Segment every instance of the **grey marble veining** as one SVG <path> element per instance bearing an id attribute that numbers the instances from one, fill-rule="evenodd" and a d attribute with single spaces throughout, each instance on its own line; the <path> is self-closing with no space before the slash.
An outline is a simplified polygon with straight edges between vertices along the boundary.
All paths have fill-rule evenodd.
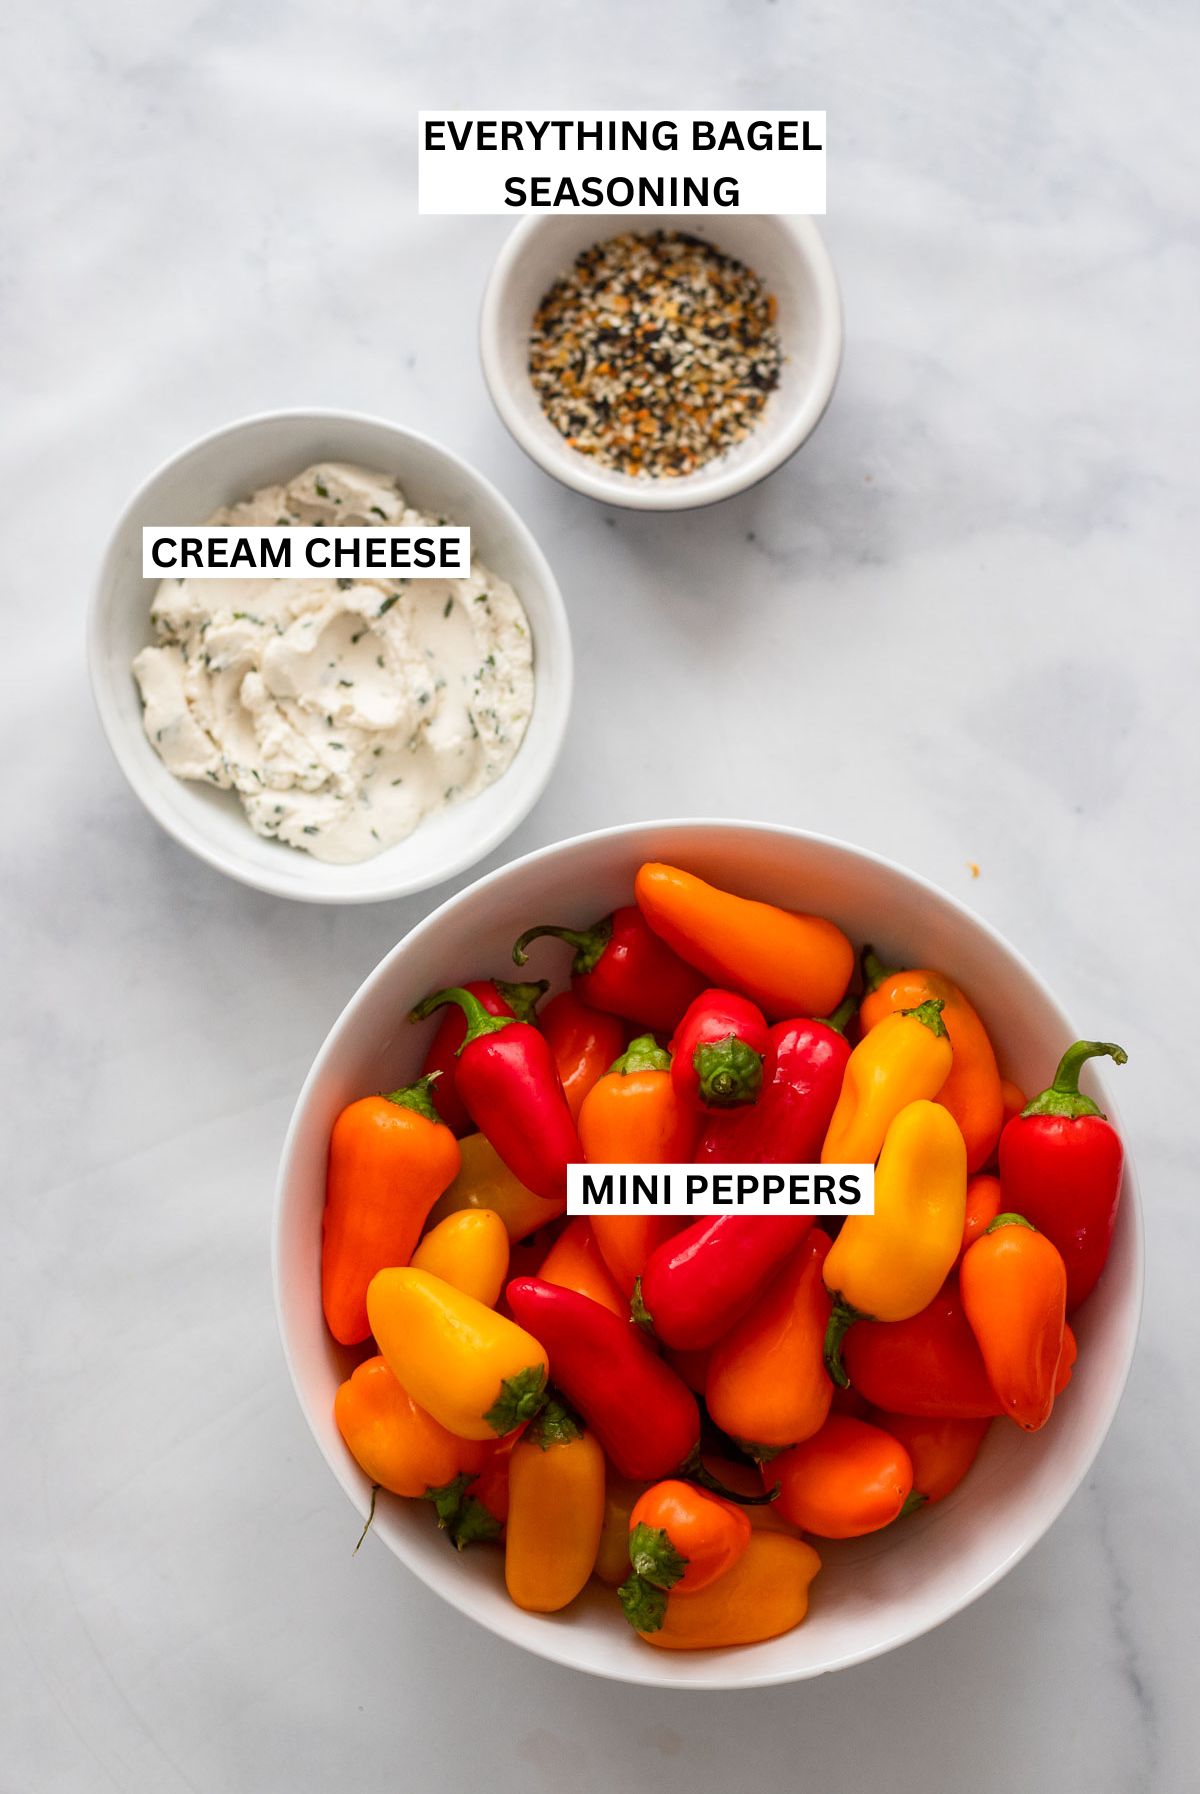
<path id="1" fill-rule="evenodd" d="M 6 1489 L 0 1675 L 6 1698 L 0 1782 L 14 1790 L 559 1789 L 870 1788 L 1175 1794 L 1195 1785 L 1194 1630 L 1197 1330 L 1195 831 L 1196 123 L 1191 87 L 1200 23 L 1184 0 L 1050 7 L 718 3 L 396 6 L 65 0 L 0 18 L 6 184 L 0 212 L 5 786 L 4 1086 L 8 1102 L 0 1350 Z M 971 902 L 1043 970 L 1081 1026 L 1127 1045 L 1120 1099 L 1148 1204 L 1149 1283 L 1143 1344 L 1121 1413 L 1087 1483 L 1039 1549 L 979 1605 L 899 1654 L 816 1685 L 701 1700 L 606 1687 L 531 1660 L 469 1628 L 374 1547 L 350 1561 L 354 1519 L 311 1445 L 287 1384 L 272 1317 L 266 1246 L 274 1165 L 292 1098 L 327 1025 L 378 956 L 443 893 L 363 911 L 315 911 L 243 891 L 182 854 L 141 811 L 101 742 L 82 663 L 85 594 L 115 510 L 160 456 L 238 413 L 304 402 L 376 410 L 442 437 L 492 475 L 540 536 L 570 604 L 580 676 L 569 742 L 549 791 L 505 854 L 593 826 L 661 814 L 742 814 L 808 825 L 891 853 Z M 687 518 L 608 514 L 550 483 L 514 449 L 487 403 L 474 349 L 478 299 L 505 222 L 415 216 L 415 116 L 418 105 L 708 104 L 826 106 L 830 147 L 828 239 L 845 288 L 848 356 L 832 411 L 809 448 L 758 491 Z"/>

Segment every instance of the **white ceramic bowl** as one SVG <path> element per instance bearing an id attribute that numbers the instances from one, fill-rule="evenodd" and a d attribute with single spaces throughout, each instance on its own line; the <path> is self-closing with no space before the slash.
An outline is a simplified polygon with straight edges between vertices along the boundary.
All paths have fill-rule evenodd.
<path id="1" fill-rule="evenodd" d="M 531 532 L 491 484 L 453 452 L 411 430 L 367 416 L 324 410 L 294 410 L 245 418 L 199 440 L 161 466 L 129 500 L 107 549 L 91 605 L 88 646 L 92 685 L 105 733 L 129 784 L 153 816 L 181 844 L 229 876 L 276 895 L 315 902 L 358 903 L 394 898 L 444 881 L 488 855 L 522 821 L 545 788 L 560 749 L 571 704 L 572 660 L 568 621 L 557 583 Z M 141 575 L 141 527 L 202 523 L 217 509 L 327 458 L 392 473 L 413 505 L 471 527 L 473 550 L 495 573 L 513 584 L 528 614 L 535 649 L 536 701 L 524 740 L 508 770 L 484 792 L 425 819 L 409 837 L 370 860 L 349 866 L 330 865 L 253 833 L 236 796 L 170 775 L 145 735 L 131 660 L 154 637 L 148 617 L 155 583 Z"/>
<path id="2" fill-rule="evenodd" d="M 673 510 L 706 506 L 756 484 L 786 461 L 814 431 L 831 399 L 842 354 L 842 311 L 835 270 L 815 224 L 805 217 L 730 214 L 722 217 L 554 215 L 527 219 L 514 229 L 499 255 L 485 292 L 481 318 L 481 354 L 485 378 L 500 416 L 520 446 L 547 472 L 573 489 L 606 503 L 634 509 Z M 747 440 L 692 474 L 676 478 L 635 478 L 603 467 L 571 448 L 544 413 L 527 371 L 531 320 L 544 294 L 586 247 L 626 231 L 644 234 L 656 229 L 681 231 L 699 237 L 750 266 L 777 300 L 779 326 L 785 358 L 780 382 Z"/>
<path id="3" fill-rule="evenodd" d="M 860 943 L 870 938 L 886 960 L 941 966 L 962 982 L 982 1010 L 1006 1071 L 1031 1092 L 1048 1084 L 1062 1050 L 1078 1034 L 1032 969 L 995 932 L 948 896 L 890 862 L 832 840 L 767 826 L 723 822 L 662 822 L 608 830 L 543 849 L 485 877 L 446 903 L 398 944 L 361 987 L 331 1031 L 301 1092 L 285 1146 L 277 1193 L 273 1259 L 278 1316 L 295 1390 L 322 1452 L 359 1513 L 368 1510 L 369 1486 L 337 1434 L 332 1415 L 334 1391 L 355 1357 L 334 1345 L 323 1326 L 319 1285 L 319 1246 L 328 1133 L 339 1108 L 364 1093 L 396 1086 L 416 1075 L 428 1034 L 403 1020 L 410 1005 L 431 988 L 505 970 L 515 935 L 535 920 L 587 923 L 630 897 L 635 870 L 647 858 L 662 858 L 748 894 L 831 915 Z M 565 1613 L 550 1619 L 519 1611 L 506 1597 L 498 1554 L 482 1547 L 456 1555 L 421 1504 L 380 1496 L 374 1534 L 427 1584 L 473 1620 L 534 1652 L 589 1672 L 645 1685 L 711 1688 L 748 1687 L 806 1678 L 879 1655 L 938 1625 L 993 1585 L 1041 1538 L 1085 1476 L 1114 1416 L 1134 1350 L 1142 1287 L 1141 1211 L 1129 1162 L 1112 1256 L 1099 1287 L 1077 1317 L 1079 1357 L 1070 1387 L 1044 1431 L 1034 1436 L 997 1422 L 968 1478 L 949 1498 L 884 1532 L 847 1545 L 815 1541 L 823 1560 L 806 1623 L 788 1635 L 759 1645 L 698 1653 L 657 1652 L 630 1634 L 610 1590 L 590 1589 Z M 565 949 L 542 941 L 530 975 L 564 974 Z M 1103 1017 L 1089 1017 L 1088 1031 L 1102 1030 Z"/>

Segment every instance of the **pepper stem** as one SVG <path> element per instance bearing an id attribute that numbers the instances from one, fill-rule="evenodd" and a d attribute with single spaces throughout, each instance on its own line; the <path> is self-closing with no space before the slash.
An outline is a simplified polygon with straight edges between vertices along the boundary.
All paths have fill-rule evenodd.
<path id="1" fill-rule="evenodd" d="M 611 939 L 612 919 L 610 915 L 583 931 L 560 925 L 539 925 L 525 931 L 514 944 L 512 958 L 519 967 L 527 963 L 529 943 L 539 938 L 554 937 L 577 949 L 571 967 L 573 975 L 582 976 L 594 969 Z"/>
<path id="2" fill-rule="evenodd" d="M 926 1027 L 938 1038 L 946 1038 L 947 1032 L 942 1016 L 944 1005 L 944 998 L 936 998 L 928 1000 L 912 1009 L 901 1011 L 902 1015 L 916 1020 Z"/>
<path id="3" fill-rule="evenodd" d="M 543 979 L 533 982 L 511 982 L 497 979 L 493 982 L 500 997 L 512 1011 L 516 1019 L 522 1022 L 530 1022 L 533 1018 L 536 1005 L 549 989 L 549 980 Z"/>
<path id="4" fill-rule="evenodd" d="M 857 1011 L 858 999 L 849 993 L 837 1008 L 829 1016 L 814 1018 L 823 1025 L 840 1034 L 844 1035 L 847 1027 Z"/>
<path id="5" fill-rule="evenodd" d="M 514 1024 L 515 1017 L 490 1016 L 474 993 L 460 987 L 451 987 L 428 995 L 410 1012 L 409 1021 L 421 1022 L 449 1003 L 457 1003 L 467 1019 L 467 1031 L 456 1053 L 460 1054 L 467 1045 L 480 1038 Z"/>
<path id="6" fill-rule="evenodd" d="M 917 1510 L 927 1502 L 928 1498 L 926 1494 L 913 1488 L 910 1492 L 903 1505 L 897 1518 L 900 1519 Z"/>
<path id="7" fill-rule="evenodd" d="M 1107 1055 L 1118 1065 L 1126 1063 L 1128 1054 L 1116 1043 L 1081 1040 L 1069 1047 L 1062 1057 L 1052 1085 L 1031 1101 L 1022 1112 L 1023 1117 L 1045 1115 L 1076 1119 L 1087 1116 L 1106 1118 L 1096 1102 L 1079 1092 L 1079 1079 L 1083 1066 L 1090 1058 Z"/>
<path id="8" fill-rule="evenodd" d="M 760 1495 L 747 1495 L 729 1488 L 718 1480 L 702 1462 L 698 1445 L 674 1474 L 681 1480 L 687 1481 L 739 1506 L 766 1506 L 776 1499 L 781 1489 L 777 1483 L 773 1489 Z"/>
<path id="9" fill-rule="evenodd" d="M 867 944 L 863 947 L 860 959 L 860 966 L 865 995 L 876 990 L 885 979 L 895 975 L 895 968 L 885 967 L 872 945 Z"/>
<path id="10" fill-rule="evenodd" d="M 985 1234 L 990 1234 L 1002 1228 L 1010 1226 L 1019 1226 L 1037 1232 L 1034 1224 L 1020 1214 L 1013 1212 L 1006 1212 L 997 1215 L 989 1224 L 985 1230 Z"/>
<path id="11" fill-rule="evenodd" d="M 836 1295 L 826 1330 L 823 1349 L 823 1359 L 827 1373 L 836 1386 L 844 1389 L 850 1387 L 850 1380 L 842 1361 L 841 1348 L 845 1334 L 854 1323 L 871 1318 L 844 1301 L 840 1295 Z"/>
<path id="12" fill-rule="evenodd" d="M 433 1086 L 442 1073 L 439 1069 L 427 1074 L 412 1084 L 385 1094 L 385 1100 L 418 1113 L 426 1119 L 435 1123 L 441 1120 L 429 1095 Z"/>
<path id="13" fill-rule="evenodd" d="M 699 1081 L 699 1096 L 704 1103 L 716 1107 L 730 1107 L 755 1101 L 761 1088 L 763 1072 L 763 1055 L 733 1033 L 718 1041 L 703 1043 L 693 1052 L 693 1066 Z"/>
<path id="14" fill-rule="evenodd" d="M 669 1071 L 671 1062 L 671 1055 L 660 1046 L 652 1034 L 645 1034 L 631 1040 L 625 1051 L 609 1068 L 610 1073 L 623 1076 L 642 1071 Z"/>

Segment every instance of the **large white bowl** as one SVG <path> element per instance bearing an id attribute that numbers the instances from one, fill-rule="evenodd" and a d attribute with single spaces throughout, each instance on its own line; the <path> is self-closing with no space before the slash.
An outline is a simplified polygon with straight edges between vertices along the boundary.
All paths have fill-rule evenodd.
<path id="1" fill-rule="evenodd" d="M 841 301 L 834 267 L 816 225 L 810 218 L 741 214 L 717 217 L 673 216 L 640 217 L 557 214 L 526 219 L 513 230 L 500 252 L 484 295 L 480 327 L 481 358 L 486 382 L 500 416 L 517 442 L 544 470 L 568 486 L 602 502 L 633 509 L 670 510 L 707 506 L 754 485 L 783 464 L 816 429 L 831 399 L 840 366 L 843 336 Z M 700 238 L 751 267 L 777 301 L 779 330 L 785 358 L 779 382 L 747 438 L 726 454 L 683 477 L 636 478 L 605 467 L 572 448 L 545 415 L 529 374 L 529 339 L 535 311 L 546 292 L 583 250 L 616 234 L 674 229 Z"/>
<path id="2" fill-rule="evenodd" d="M 678 863 L 735 890 L 835 917 L 858 944 L 870 938 L 886 960 L 942 967 L 960 980 L 982 1010 L 1006 1072 L 1030 1092 L 1048 1084 L 1062 1050 L 1078 1033 L 1034 972 L 999 935 L 948 896 L 888 861 L 836 841 L 772 827 L 730 822 L 662 822 L 608 830 L 543 849 L 489 875 L 447 902 L 396 946 L 362 986 L 331 1031 L 301 1092 L 287 1137 L 277 1191 L 274 1244 L 276 1299 L 284 1346 L 300 1403 L 327 1461 L 360 1514 L 368 1510 L 369 1486 L 342 1443 L 332 1418 L 333 1393 L 355 1357 L 334 1346 L 323 1325 L 319 1284 L 319 1241 L 329 1127 L 342 1105 L 367 1092 L 396 1086 L 416 1075 L 428 1035 L 404 1020 L 411 1004 L 429 989 L 505 970 L 515 935 L 539 919 L 585 924 L 629 898 L 636 868 L 649 857 Z M 497 1553 L 481 1547 L 456 1555 L 423 1505 L 381 1496 L 373 1530 L 406 1566 L 470 1618 L 536 1653 L 592 1673 L 646 1685 L 725 1689 L 788 1682 L 861 1662 L 911 1640 L 957 1612 L 999 1580 L 1044 1534 L 1086 1474 L 1112 1421 L 1131 1362 L 1139 1319 L 1142 1282 L 1141 1220 L 1135 1178 L 1129 1162 L 1112 1256 L 1099 1287 L 1077 1317 L 1079 1357 L 1069 1390 L 1044 1431 L 1033 1437 L 998 1422 L 966 1481 L 945 1501 L 877 1535 L 843 1546 L 815 1541 L 823 1560 L 807 1621 L 792 1633 L 759 1645 L 696 1653 L 657 1652 L 630 1634 L 611 1592 L 592 1588 L 564 1615 L 549 1619 L 519 1611 L 506 1597 Z M 530 975 L 563 973 L 565 949 L 543 941 Z M 1102 1030 L 1103 1017 L 1088 1017 L 1087 1031 Z"/>
<path id="3" fill-rule="evenodd" d="M 125 777 L 150 813 L 182 845 L 235 879 L 280 896 L 316 902 L 357 903 L 390 899 L 440 883 L 484 858 L 522 822 L 549 780 L 565 731 L 572 687 L 572 656 L 566 612 L 555 578 L 528 528 L 494 486 L 453 452 L 414 431 L 375 418 L 327 410 L 293 410 L 245 418 L 204 437 L 162 465 L 131 498 L 114 531 L 93 597 L 88 640 L 92 685 L 104 730 Z M 535 654 L 535 702 L 527 732 L 509 769 L 485 791 L 425 819 L 410 836 L 372 859 L 350 866 L 331 865 L 254 833 L 235 794 L 173 777 L 146 738 L 131 660 L 153 637 L 149 616 L 155 582 L 142 578 L 142 526 L 198 524 L 218 509 L 268 484 L 289 479 L 319 460 L 346 461 L 394 475 L 412 505 L 472 528 L 472 551 L 518 592 L 529 618 Z"/>

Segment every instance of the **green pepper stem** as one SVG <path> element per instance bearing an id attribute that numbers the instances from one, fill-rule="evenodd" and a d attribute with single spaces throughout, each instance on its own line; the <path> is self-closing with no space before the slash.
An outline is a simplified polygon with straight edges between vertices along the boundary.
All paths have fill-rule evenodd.
<path id="1" fill-rule="evenodd" d="M 1056 1116 L 1071 1119 L 1093 1116 L 1104 1119 L 1104 1113 L 1096 1102 L 1079 1092 L 1079 1079 L 1084 1064 L 1093 1057 L 1108 1056 L 1118 1065 L 1127 1063 L 1127 1053 L 1115 1043 L 1081 1040 L 1069 1047 L 1062 1057 L 1052 1085 L 1031 1101 L 1022 1112 L 1022 1117 L 1041 1116 Z"/>
<path id="2" fill-rule="evenodd" d="M 936 998 L 928 1000 L 912 1009 L 901 1011 L 902 1016 L 914 1019 L 926 1027 L 938 1038 L 946 1038 L 947 1032 L 942 1016 L 944 1005 L 944 998 Z"/>
<path id="3" fill-rule="evenodd" d="M 529 944 L 538 938 L 554 937 L 577 949 L 571 967 L 573 974 L 582 976 L 594 969 L 611 939 L 612 917 L 607 917 L 588 928 L 580 930 L 558 925 L 539 925 L 525 931 L 514 944 L 512 958 L 519 967 L 527 963 Z"/>
<path id="4" fill-rule="evenodd" d="M 928 1499 L 927 1495 L 913 1488 L 910 1492 L 903 1505 L 897 1518 L 902 1518 L 915 1511 L 926 1503 Z"/>
<path id="5" fill-rule="evenodd" d="M 430 1095 L 433 1085 L 442 1074 L 439 1069 L 424 1076 L 411 1085 L 386 1093 L 385 1100 L 418 1113 L 426 1119 L 436 1123 L 440 1119 Z"/>
<path id="6" fill-rule="evenodd" d="M 747 1495 L 731 1489 L 719 1481 L 701 1461 L 700 1450 L 698 1444 L 674 1474 L 681 1480 L 690 1482 L 739 1506 L 766 1506 L 776 1499 L 781 1487 L 777 1484 L 772 1489 L 760 1495 Z"/>
<path id="7" fill-rule="evenodd" d="M 480 1038 L 512 1025 L 516 1017 L 491 1016 L 473 993 L 460 987 L 450 987 L 425 997 L 410 1013 L 410 1022 L 424 1021 L 437 1010 L 450 1003 L 458 1004 L 467 1019 L 467 1032 L 456 1053 L 460 1054 L 467 1045 Z"/>
<path id="8" fill-rule="evenodd" d="M 895 975 L 895 968 L 885 967 L 872 945 L 867 944 L 863 947 L 860 959 L 860 965 L 865 994 L 869 994 L 876 990 L 886 979 Z"/>
<path id="9" fill-rule="evenodd" d="M 694 1051 L 692 1063 L 699 1082 L 699 1096 L 706 1105 L 728 1107 L 756 1101 L 761 1086 L 763 1074 L 763 1055 L 734 1033 L 718 1041 L 701 1043 Z"/>
<path id="10" fill-rule="evenodd" d="M 834 1298 L 834 1305 L 830 1315 L 824 1339 L 823 1356 L 826 1371 L 836 1386 L 844 1389 L 850 1387 L 850 1380 L 842 1361 L 841 1346 L 845 1335 L 852 1325 L 870 1317 L 846 1303 L 838 1293 Z"/>
<path id="11" fill-rule="evenodd" d="M 1018 1226 L 1036 1232 L 1034 1224 L 1020 1214 L 1013 1212 L 1005 1212 L 997 1215 L 989 1224 L 985 1230 L 985 1234 L 990 1234 L 1005 1227 Z"/>
<path id="12" fill-rule="evenodd" d="M 610 1073 L 623 1076 L 642 1071 L 669 1071 L 671 1062 L 671 1055 L 660 1046 L 652 1034 L 644 1034 L 632 1040 L 624 1052 L 609 1068 Z"/>
<path id="13" fill-rule="evenodd" d="M 853 994 L 848 994 L 837 1008 L 829 1015 L 815 1019 L 822 1025 L 844 1036 L 847 1027 L 856 1013 L 858 1006 L 858 1000 Z"/>
<path id="14" fill-rule="evenodd" d="M 494 979 L 495 988 L 501 999 L 508 1005 L 516 1019 L 522 1022 L 530 1022 L 533 1018 L 536 1005 L 549 989 L 549 980 L 543 979 L 532 982 L 512 982 Z"/>

